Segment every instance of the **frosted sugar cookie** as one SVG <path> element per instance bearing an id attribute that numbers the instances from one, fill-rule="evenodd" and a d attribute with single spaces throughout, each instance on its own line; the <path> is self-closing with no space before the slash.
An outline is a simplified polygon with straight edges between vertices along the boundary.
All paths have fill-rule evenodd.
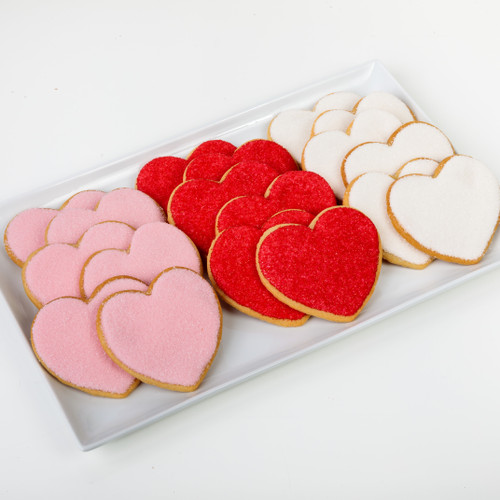
<path id="1" fill-rule="evenodd" d="M 222 314 L 216 294 L 208 282 L 195 272 L 184 268 L 172 268 L 161 273 L 152 283 L 147 292 L 127 291 L 116 293 L 105 300 L 100 307 L 97 320 L 97 327 L 100 340 L 105 350 L 115 362 L 131 374 L 144 382 L 168 389 L 185 392 L 195 390 L 204 378 L 217 352 L 221 337 L 222 325 Z"/>
<path id="2" fill-rule="evenodd" d="M 401 177 L 405 175 L 416 174 L 429 175 L 433 175 L 435 171 L 439 164 L 438 161 L 426 158 L 417 158 L 407 162 L 395 172 L 394 177 L 395 178 Z"/>
<path id="3" fill-rule="evenodd" d="M 219 212 L 216 219 L 216 232 L 218 233 L 230 227 L 242 225 L 248 225 L 259 227 L 274 214 L 287 209 L 300 209 L 314 215 L 319 213 L 326 208 L 336 205 L 336 200 L 332 189 L 324 179 L 314 172 L 292 171 L 276 177 L 268 187 L 264 196 L 243 196 L 231 200 L 224 205 Z"/>
<path id="4" fill-rule="evenodd" d="M 126 249 L 109 248 L 92 254 L 82 266 L 79 278 L 79 284 L 82 297 L 89 297 L 97 286 L 111 277 L 123 275 L 131 276 L 149 284 L 162 271 L 167 268 L 177 266 L 188 268 L 200 274 L 202 270 L 201 258 L 193 242 L 180 230 L 174 226 L 163 222 L 154 222 L 143 225 L 132 234 Z"/>
<path id="5" fill-rule="evenodd" d="M 367 109 L 382 109 L 387 111 L 396 116 L 403 123 L 405 123 L 418 120 L 407 104 L 393 94 L 381 91 L 376 92 L 373 92 L 360 99 L 353 109 L 354 112 L 357 113 Z"/>
<path id="6" fill-rule="evenodd" d="M 479 161 L 467 156 L 458 155 L 443 159 L 432 177 L 420 175 L 406 175 L 394 181 L 387 194 L 388 212 L 395 227 L 401 235 L 416 247 L 437 258 L 461 264 L 474 264 L 482 259 L 491 241 L 498 224 L 500 209 L 500 194 L 498 182 L 492 172 Z"/>
<path id="7" fill-rule="evenodd" d="M 119 248 L 124 249 L 128 248 L 134 234 L 133 228 L 121 222 L 103 222 L 89 228 L 76 244 L 57 243 L 46 245 L 30 255 L 23 267 L 22 274 L 24 288 L 31 301 L 39 308 L 52 300 L 63 296 L 80 298 L 80 274 L 87 259 L 97 251 L 109 248 Z"/>
<path id="8" fill-rule="evenodd" d="M 453 147 L 447 137 L 436 127 L 427 123 L 418 121 L 404 124 L 389 137 L 386 143 L 383 141 L 361 144 L 354 148 L 346 155 L 341 168 L 343 181 L 346 186 L 355 178 L 363 173 L 371 171 L 379 171 L 393 176 L 401 166 L 412 159 L 423 158 L 440 161 L 454 153 Z"/>
<path id="9" fill-rule="evenodd" d="M 340 131 L 329 131 L 313 136 L 307 143 L 303 151 L 302 166 L 304 170 L 316 172 L 324 177 L 333 189 L 337 198 L 342 199 L 345 188 L 341 173 L 341 166 L 346 154 L 356 146 L 367 141 L 386 141 L 401 125 L 400 120 L 393 115 L 383 110 L 374 110 L 370 109 L 357 114 L 347 133 Z"/>
<path id="10" fill-rule="evenodd" d="M 107 221 L 115 221 L 124 222 L 136 229 L 147 222 L 165 221 L 165 214 L 161 207 L 150 197 L 139 190 L 127 188 L 119 188 L 105 194 L 94 209 L 77 209 L 60 211 L 50 222 L 46 231 L 46 243 L 76 243 L 85 231 L 97 223 Z"/>
<path id="11" fill-rule="evenodd" d="M 295 224 L 286 224 L 273 227 L 265 231 L 258 244 L 256 256 L 258 273 L 264 286 L 277 298 L 297 310 L 332 321 L 346 322 L 354 319 L 364 307 L 371 296 L 378 278 L 381 262 L 381 250 L 378 234 L 375 226 L 369 218 L 357 210 L 347 207 L 332 207 L 321 212 L 308 227 Z"/>
<path id="12" fill-rule="evenodd" d="M 120 277 L 107 282 L 97 289 L 88 302 L 77 298 L 62 297 L 50 302 L 39 311 L 33 322 L 31 332 L 31 343 L 36 356 L 49 373 L 65 384 L 94 395 L 116 398 L 123 398 L 136 388 L 139 381 L 112 361 L 102 348 L 98 336 L 96 326 L 97 312 L 103 300 L 112 294 L 124 290 L 147 290 L 147 286 L 136 279 Z"/>
<path id="13" fill-rule="evenodd" d="M 241 161 L 226 172 L 220 181 L 215 181 L 204 179 L 197 179 L 186 181 L 175 189 L 170 199 L 168 209 L 168 217 L 169 221 L 187 234 L 193 241 L 203 255 L 207 254 L 212 241 L 215 237 L 215 223 L 217 214 L 224 204 L 235 197 L 247 195 L 263 195 L 271 182 L 278 176 L 278 172 L 270 166 L 252 161 Z"/>
<path id="14" fill-rule="evenodd" d="M 261 227 L 239 225 L 224 230 L 212 243 L 207 260 L 207 267 L 210 280 L 223 300 L 245 314 L 281 326 L 300 326 L 307 321 L 308 315 L 293 309 L 276 298 L 264 287 L 259 277 L 256 266 L 256 248 L 259 240 L 266 229 L 280 224 L 289 223 L 308 225 L 315 216 L 301 210 L 285 210 L 273 216 Z"/>
<path id="15" fill-rule="evenodd" d="M 50 222 L 57 214 L 58 210 L 75 209 L 93 209 L 105 193 L 101 191 L 92 190 L 78 192 L 68 199 L 59 209 L 43 208 L 31 208 L 23 211 L 16 215 L 9 223 L 4 233 L 4 242 L 7 253 L 12 260 L 21 267 L 31 253 L 45 245 L 45 234 L 47 227 Z"/>

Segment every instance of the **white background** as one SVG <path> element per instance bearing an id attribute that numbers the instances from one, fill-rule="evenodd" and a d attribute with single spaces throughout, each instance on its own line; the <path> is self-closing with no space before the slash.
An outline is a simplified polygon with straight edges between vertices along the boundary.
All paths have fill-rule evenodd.
<path id="1" fill-rule="evenodd" d="M 87 453 L 81 452 L 67 427 L 39 387 L 40 381 L 19 340 L 0 328 L 0 498 L 114 498 L 459 499 L 491 499 L 500 497 L 500 273 L 499 269 L 320 350 L 216 396 L 131 435 Z M 375 58 L 379 58 L 452 141 L 457 149 L 499 169 L 499 132 L 500 32 L 494 2 L 428 1 L 275 1 L 98 1 L 76 2 L 0 0 L 0 197 L 2 201 L 124 156 Z"/>

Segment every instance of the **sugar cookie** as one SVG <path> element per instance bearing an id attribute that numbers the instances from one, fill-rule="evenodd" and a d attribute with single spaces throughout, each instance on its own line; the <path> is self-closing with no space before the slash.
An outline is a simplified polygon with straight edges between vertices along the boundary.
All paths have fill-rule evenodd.
<path id="1" fill-rule="evenodd" d="M 403 266 L 418 269 L 422 269 L 428 266 L 432 261 L 432 257 L 416 248 L 403 238 L 395 229 L 388 214 L 386 197 L 389 187 L 393 182 L 395 178 L 380 172 L 368 172 L 358 177 L 349 184 L 344 195 L 343 204 L 359 210 L 369 217 L 375 225 L 380 237 L 384 258 L 389 262 Z"/>
<path id="2" fill-rule="evenodd" d="M 232 157 L 235 164 L 244 161 L 253 161 L 265 164 L 273 168 L 280 174 L 284 173 L 288 171 L 297 170 L 297 164 L 289 152 L 282 146 L 270 140 L 259 139 L 255 139 L 247 142 L 237 148 Z"/>
<path id="3" fill-rule="evenodd" d="M 362 96 L 358 95 L 357 93 L 346 91 L 338 91 L 326 95 L 317 101 L 314 107 L 314 112 L 321 113 L 327 110 L 336 109 L 351 111 Z"/>
<path id="4" fill-rule="evenodd" d="M 89 257 L 82 267 L 79 279 L 80 290 L 82 297 L 89 297 L 97 286 L 111 277 L 123 275 L 131 276 L 149 284 L 164 269 L 175 266 L 188 268 L 200 274 L 202 273 L 202 266 L 199 254 L 193 242 L 180 230 L 174 226 L 163 222 L 151 222 L 138 228 L 131 237 L 125 250 L 108 248 L 104 250 L 98 251 Z"/>
<path id="5" fill-rule="evenodd" d="M 314 172 L 292 171 L 276 177 L 267 189 L 264 196 L 244 196 L 231 200 L 224 205 L 219 212 L 216 219 L 216 233 L 221 232 L 229 227 L 244 225 L 259 227 L 275 213 L 288 209 L 300 209 L 316 215 L 326 208 L 336 205 L 336 200 L 332 189 L 324 179 Z"/>
<path id="6" fill-rule="evenodd" d="M 161 273 L 152 283 L 147 292 L 127 291 L 112 295 L 101 304 L 98 315 L 97 326 L 99 337 L 104 348 L 114 361 L 134 376 L 144 382 L 168 389 L 185 392 L 195 390 L 204 378 L 216 354 L 221 339 L 222 323 L 222 314 L 216 294 L 208 282 L 195 272 L 182 268 L 172 268 Z"/>
<path id="7" fill-rule="evenodd" d="M 353 109 L 356 114 L 367 109 L 382 109 L 387 111 L 397 117 L 403 124 L 409 122 L 417 120 L 416 116 L 406 103 L 394 95 L 388 92 L 376 91 L 378 92 L 373 92 L 360 99 Z"/>
<path id="8" fill-rule="evenodd" d="M 392 221 L 399 233 L 413 245 L 437 258 L 461 264 L 474 264 L 482 259 L 491 241 L 498 224 L 500 209 L 500 192 L 498 182 L 492 172 L 479 161 L 467 156 L 458 155 L 443 159 L 432 177 L 421 175 L 406 175 L 394 181 L 387 194 L 388 211 Z"/>
<path id="9" fill-rule="evenodd" d="M 218 181 L 235 163 L 231 155 L 230 156 L 218 153 L 197 155 L 194 159 L 190 160 L 184 172 L 182 182 L 193 179 L 205 179 Z"/>
<path id="10" fill-rule="evenodd" d="M 87 302 L 77 298 L 59 298 L 45 305 L 36 316 L 31 327 L 31 343 L 36 356 L 49 373 L 65 384 L 91 394 L 116 398 L 123 398 L 138 386 L 139 381 L 112 361 L 102 348 L 97 334 L 96 325 L 97 312 L 102 301 L 110 295 L 123 290 L 147 291 L 147 286 L 139 281 L 131 278 L 121 277 L 104 283 Z"/>
<path id="11" fill-rule="evenodd" d="M 256 257 L 258 273 L 265 287 L 277 298 L 297 310 L 332 321 L 344 322 L 353 320 L 360 312 L 371 296 L 378 278 L 381 262 L 381 248 L 376 228 L 369 218 L 357 210 L 346 207 L 332 207 L 319 214 L 308 227 L 295 224 L 286 224 L 273 227 L 265 231 L 258 244 Z"/>
<path id="12" fill-rule="evenodd" d="M 211 140 L 208 140 L 202 143 L 192 150 L 192 152 L 188 155 L 187 159 L 190 161 L 198 156 L 206 154 L 222 154 L 228 156 L 232 156 L 236 149 L 236 146 L 227 141 L 215 139 Z"/>
<path id="13" fill-rule="evenodd" d="M 105 194 L 99 202 L 95 209 L 77 209 L 60 211 L 49 224 L 46 231 L 46 243 L 76 243 L 83 233 L 93 225 L 106 221 L 120 221 L 137 228 L 146 223 L 165 220 L 165 214 L 161 207 L 150 197 L 144 193 L 135 189 L 125 188 L 119 188 Z"/>
<path id="14" fill-rule="evenodd" d="M 217 214 L 224 204 L 233 198 L 245 195 L 263 195 L 274 178 L 278 176 L 278 172 L 269 165 L 248 161 L 241 161 L 226 172 L 219 182 L 203 179 L 197 179 L 186 181 L 175 189 L 169 201 L 168 214 L 169 222 L 185 232 L 193 241 L 203 255 L 207 254 L 211 243 L 215 236 L 215 223 Z"/>
<path id="15" fill-rule="evenodd" d="M 354 178 L 368 171 L 377 171 L 392 175 L 404 164 L 410 160 L 417 158 L 425 158 L 440 161 L 454 153 L 453 147 L 447 137 L 436 127 L 424 122 L 411 122 L 403 125 L 391 135 L 387 141 L 371 142 L 357 146 L 346 155 L 341 168 L 343 181 L 346 187 Z"/>
<path id="16" fill-rule="evenodd" d="M 23 266 L 22 275 L 24 288 L 31 301 L 39 308 L 54 299 L 65 296 L 80 298 L 80 275 L 85 262 L 94 252 L 109 248 L 119 248 L 124 249 L 128 248 L 135 232 L 129 225 L 119 222 L 103 222 L 89 228 L 76 244 L 55 243 L 46 245 L 30 255 Z"/>
<path id="17" fill-rule="evenodd" d="M 240 311 L 250 316 L 281 326 L 299 326 L 305 323 L 309 316 L 290 307 L 274 297 L 262 284 L 257 271 L 255 258 L 257 244 L 265 229 L 279 224 L 290 223 L 308 225 L 315 216 L 301 210 L 286 210 L 277 214 L 266 222 L 265 228 L 246 226 L 230 227 L 216 237 L 211 246 L 207 260 L 207 268 L 210 280 L 222 299 Z"/>
<path id="18" fill-rule="evenodd" d="M 394 177 L 395 178 L 401 177 L 405 175 L 416 174 L 428 175 L 432 175 L 435 171 L 439 164 L 438 161 L 426 158 L 415 158 L 415 159 L 408 161 L 395 172 Z"/>
<path id="19" fill-rule="evenodd" d="M 342 162 L 346 154 L 356 146 L 367 141 L 386 141 L 394 131 L 401 126 L 400 120 L 393 115 L 383 110 L 366 110 L 357 114 L 350 127 L 348 133 L 340 131 L 329 131 L 313 136 L 307 143 L 303 151 L 302 166 L 304 170 L 316 172 L 324 177 L 333 189 L 337 198 L 342 199 L 345 188 L 342 178 L 341 171 Z"/>
<path id="20" fill-rule="evenodd" d="M 30 208 L 19 213 L 10 221 L 4 233 L 4 242 L 7 253 L 14 262 L 21 267 L 31 253 L 45 245 L 45 235 L 46 229 L 51 220 L 56 216 L 59 210 L 49 208 Z M 76 208 L 79 209 L 93 209 L 105 193 L 101 191 L 93 190 L 79 192 L 68 199 L 59 209 L 63 210 Z"/>
<path id="21" fill-rule="evenodd" d="M 172 192 L 183 180 L 184 172 L 188 164 L 185 159 L 172 156 L 159 157 L 152 160 L 142 167 L 136 179 L 136 188 L 140 191 L 148 195 L 153 199 L 166 211 L 169 198 Z"/>

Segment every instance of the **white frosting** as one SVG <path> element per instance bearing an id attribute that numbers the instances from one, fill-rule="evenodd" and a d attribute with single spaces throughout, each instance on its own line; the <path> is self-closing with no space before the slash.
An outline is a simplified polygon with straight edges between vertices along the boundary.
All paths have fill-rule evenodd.
<path id="1" fill-rule="evenodd" d="M 302 152 L 306 143 L 310 137 L 313 124 L 319 113 L 303 110 L 288 110 L 280 113 L 274 117 L 269 126 L 268 133 L 269 139 L 279 144 L 289 151 L 289 152 L 298 163 L 301 163 Z"/>
<path id="2" fill-rule="evenodd" d="M 337 198 L 342 199 L 345 189 L 341 174 L 341 166 L 344 158 L 349 151 L 359 144 L 369 141 L 386 141 L 397 128 L 401 126 L 401 122 L 393 115 L 383 110 L 366 110 L 357 114 L 351 125 L 349 134 L 342 131 L 327 131 L 312 137 L 307 143 L 304 149 L 302 166 L 306 170 L 315 172 L 323 176 L 331 186 Z"/>
<path id="3" fill-rule="evenodd" d="M 369 172 L 358 177 L 349 187 L 348 206 L 358 209 L 370 218 L 378 230 L 383 250 L 387 259 L 394 261 L 391 256 L 395 257 L 401 261 L 408 263 L 410 267 L 424 267 L 432 261 L 432 257 L 417 249 L 403 238 L 395 229 L 388 214 L 387 209 L 386 195 L 389 187 L 395 180 L 389 175 L 377 172 Z"/>
<path id="4" fill-rule="evenodd" d="M 315 120 L 312 127 L 311 135 L 316 135 L 323 132 L 331 130 L 340 130 L 345 132 L 356 116 L 350 111 L 338 109 L 333 110 L 328 110 L 320 114 Z"/>
<path id="5" fill-rule="evenodd" d="M 362 111 L 368 109 L 382 109 L 387 111 L 398 117 L 402 123 L 407 123 L 416 119 L 407 105 L 397 97 L 390 93 L 384 92 L 373 92 L 362 98 L 356 106 L 356 112 Z"/>
<path id="6" fill-rule="evenodd" d="M 318 114 L 327 110 L 336 109 L 351 111 L 359 100 L 361 99 L 361 96 L 352 92 L 342 91 L 331 93 L 318 100 L 314 107 L 314 112 L 315 110 Z"/>
<path id="7" fill-rule="evenodd" d="M 417 242 L 434 256 L 465 263 L 476 262 L 481 258 L 495 230 L 500 211 L 500 193 L 498 181 L 490 170 L 477 160 L 466 156 L 454 156 L 442 163 L 435 177 L 419 175 L 404 176 L 396 180 L 389 191 L 388 199 L 389 209 L 400 226 Z"/>
<path id="8" fill-rule="evenodd" d="M 454 153 L 452 145 L 444 134 L 437 128 L 425 122 L 411 122 L 400 129 L 391 139 L 391 143 L 387 144 L 381 143 L 375 143 L 363 144 L 349 152 L 342 167 L 347 184 L 363 173 L 371 171 L 379 171 L 393 176 L 402 165 L 415 158 L 426 158 L 440 161 Z"/>
<path id="9" fill-rule="evenodd" d="M 426 158 L 416 158 L 406 163 L 396 172 L 395 177 L 401 177 L 405 175 L 417 174 L 428 175 L 433 175 L 440 162 Z"/>

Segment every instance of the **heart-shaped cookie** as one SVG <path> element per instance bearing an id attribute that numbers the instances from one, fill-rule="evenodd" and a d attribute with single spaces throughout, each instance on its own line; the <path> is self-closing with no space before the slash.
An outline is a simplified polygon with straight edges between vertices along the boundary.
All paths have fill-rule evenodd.
<path id="1" fill-rule="evenodd" d="M 184 172 L 188 164 L 186 160 L 182 158 L 170 156 L 159 157 L 152 160 L 142 167 L 136 179 L 136 188 L 140 191 L 148 195 L 152 198 L 166 211 L 169 199 L 172 192 L 183 180 Z"/>
<path id="2" fill-rule="evenodd" d="M 301 210 L 286 210 L 273 216 L 262 228 L 247 226 L 230 227 L 220 234 L 212 243 L 207 260 L 207 268 L 210 280 L 222 298 L 228 303 L 240 311 L 253 317 L 282 326 L 298 326 L 304 324 L 309 317 L 305 314 L 293 309 L 274 297 L 262 284 L 256 268 L 256 248 L 259 240 L 265 230 L 278 224 L 290 223 L 308 225 L 315 216 Z"/>
<path id="3" fill-rule="evenodd" d="M 342 162 L 347 153 L 356 146 L 367 141 L 386 141 L 396 129 L 401 126 L 400 120 L 393 115 L 383 110 L 370 109 L 360 112 L 356 116 L 347 132 L 339 131 L 327 131 L 314 136 L 308 141 L 303 151 L 302 166 L 304 170 L 316 172 L 324 177 L 333 189 L 337 199 L 342 199 L 345 188 L 342 178 L 341 171 Z"/>
<path id="4" fill-rule="evenodd" d="M 481 260 L 489 245 L 498 224 L 500 209 L 500 192 L 498 182 L 492 172 L 479 161 L 467 156 L 455 155 L 442 161 L 432 177 L 421 175 L 407 175 L 394 181 L 387 194 L 388 212 L 394 225 L 400 234 L 416 247 L 437 258 L 461 264 L 474 264 Z"/>
<path id="5" fill-rule="evenodd" d="M 190 161 L 197 157 L 201 155 L 210 154 L 222 154 L 228 156 L 232 156 L 236 148 L 233 144 L 223 140 L 218 139 L 206 140 L 191 151 L 187 158 Z"/>
<path id="6" fill-rule="evenodd" d="M 97 286 L 111 277 L 123 275 L 135 277 L 148 285 L 164 269 L 175 266 L 188 268 L 200 274 L 202 273 L 202 266 L 199 254 L 193 242 L 180 230 L 174 226 L 161 222 L 154 222 L 143 225 L 133 233 L 125 250 L 109 248 L 105 250 L 97 251 L 80 267 L 79 284 L 82 297 L 89 297 Z"/>
<path id="7" fill-rule="evenodd" d="M 50 302 L 39 311 L 33 322 L 31 332 L 31 342 L 36 356 L 49 373 L 65 384 L 91 394 L 119 398 L 125 397 L 138 385 L 139 381 L 112 361 L 102 348 L 97 333 L 96 326 L 97 312 L 103 300 L 112 294 L 125 290 L 133 290 L 146 291 L 148 286 L 135 279 L 122 277 L 105 282 L 87 302 L 77 298 L 63 297 Z"/>
<path id="8" fill-rule="evenodd" d="M 235 197 L 247 195 L 263 195 L 271 182 L 278 174 L 275 169 L 268 165 L 249 161 L 242 161 L 227 171 L 220 181 L 214 181 L 203 179 L 197 179 L 186 181 L 175 189 L 169 201 L 168 212 L 169 222 L 177 226 L 189 236 L 204 255 L 208 253 L 212 241 L 215 237 L 215 223 L 217 214 L 224 204 Z"/>
<path id="9" fill-rule="evenodd" d="M 426 158 L 416 158 L 407 162 L 401 167 L 397 170 L 393 176 L 394 178 L 398 178 L 407 175 L 416 174 L 429 175 L 433 175 L 435 171 L 439 164 L 438 161 Z"/>
<path id="10" fill-rule="evenodd" d="M 165 221 L 165 214 L 161 207 L 150 197 L 139 190 L 127 188 L 119 188 L 105 194 L 94 209 L 76 209 L 60 211 L 49 224 L 46 231 L 46 243 L 76 243 L 85 231 L 97 223 L 107 221 L 117 221 L 127 223 L 135 229 L 148 222 Z"/>
<path id="11" fill-rule="evenodd" d="M 31 301 L 39 308 L 46 304 L 50 301 L 63 296 L 80 298 L 80 274 L 87 259 L 94 253 L 104 249 L 111 248 L 124 249 L 128 248 L 134 234 L 134 229 L 125 223 L 117 222 L 103 222 L 96 225 L 87 230 L 79 241 L 75 245 L 60 243 L 46 245 L 29 256 L 23 267 L 22 274 L 24 288 Z"/>
<path id="12" fill-rule="evenodd" d="M 405 123 L 417 120 L 416 116 L 407 104 L 393 94 L 381 91 L 377 91 L 369 94 L 359 100 L 352 110 L 356 113 L 358 113 L 367 109 L 382 109 L 389 112 L 398 118 L 403 123 Z"/>
<path id="13" fill-rule="evenodd" d="M 217 216 L 216 223 L 216 232 L 218 233 L 230 227 L 244 225 L 259 227 L 274 214 L 287 209 L 300 209 L 316 215 L 326 208 L 336 205 L 336 200 L 332 189 L 324 179 L 314 172 L 292 171 L 278 176 L 269 186 L 264 196 L 243 196 L 231 200 L 222 207 Z"/>
<path id="14" fill-rule="evenodd" d="M 105 193 L 101 191 L 92 190 L 78 192 L 68 199 L 59 209 L 43 208 L 31 208 L 23 211 L 16 215 L 9 223 L 4 233 L 4 242 L 7 253 L 12 260 L 18 265 L 22 267 L 29 255 L 46 244 L 45 235 L 47 227 L 51 220 L 58 214 L 58 210 L 75 209 L 93 209 Z"/>
<path id="15" fill-rule="evenodd" d="M 165 271 L 156 278 L 145 293 L 131 291 L 114 294 L 103 302 L 98 313 L 97 327 L 101 343 L 112 359 L 130 373 L 142 381 L 165 388 L 185 392 L 195 390 L 204 378 L 215 356 L 220 342 L 222 326 L 222 314 L 216 294 L 208 282 L 195 272 L 182 268 L 173 268 Z"/>
<path id="16" fill-rule="evenodd" d="M 263 235 L 258 243 L 256 256 L 259 275 L 265 287 L 280 300 L 302 312 L 333 321 L 345 322 L 353 320 L 360 312 L 372 294 L 379 274 L 382 253 L 376 228 L 369 218 L 357 210 L 346 207 L 332 207 L 319 214 L 308 227 L 294 224 L 281 225 L 268 229 Z"/>
<path id="17" fill-rule="evenodd" d="M 297 170 L 297 164 L 289 152 L 279 144 L 269 140 L 259 139 L 255 139 L 247 142 L 238 147 L 232 157 L 235 164 L 244 161 L 250 161 L 263 163 L 275 169 L 280 174 L 290 171 Z"/>
<path id="18" fill-rule="evenodd" d="M 432 262 L 433 258 L 413 246 L 398 233 L 394 227 L 388 214 L 386 198 L 388 189 L 395 179 L 391 176 L 380 172 L 368 172 L 358 177 L 349 184 L 344 195 L 343 205 L 359 210 L 369 217 L 375 225 L 379 233 L 384 257 L 389 262 L 403 266 L 418 269 L 422 269 L 426 267 Z"/>
<path id="19" fill-rule="evenodd" d="M 454 153 L 453 147 L 447 137 L 436 127 L 425 122 L 416 121 L 405 124 L 398 129 L 386 141 L 372 142 L 361 144 L 354 148 L 346 155 L 341 168 L 341 173 L 344 185 L 347 186 L 350 182 L 363 173 L 371 171 L 379 171 L 393 176 L 401 166 L 412 159 L 425 158 L 440 161 Z"/>
<path id="20" fill-rule="evenodd" d="M 219 181 L 222 177 L 235 163 L 232 156 L 217 153 L 198 155 L 193 159 L 189 161 L 183 176 L 182 182 L 193 179 L 205 179 Z"/>

